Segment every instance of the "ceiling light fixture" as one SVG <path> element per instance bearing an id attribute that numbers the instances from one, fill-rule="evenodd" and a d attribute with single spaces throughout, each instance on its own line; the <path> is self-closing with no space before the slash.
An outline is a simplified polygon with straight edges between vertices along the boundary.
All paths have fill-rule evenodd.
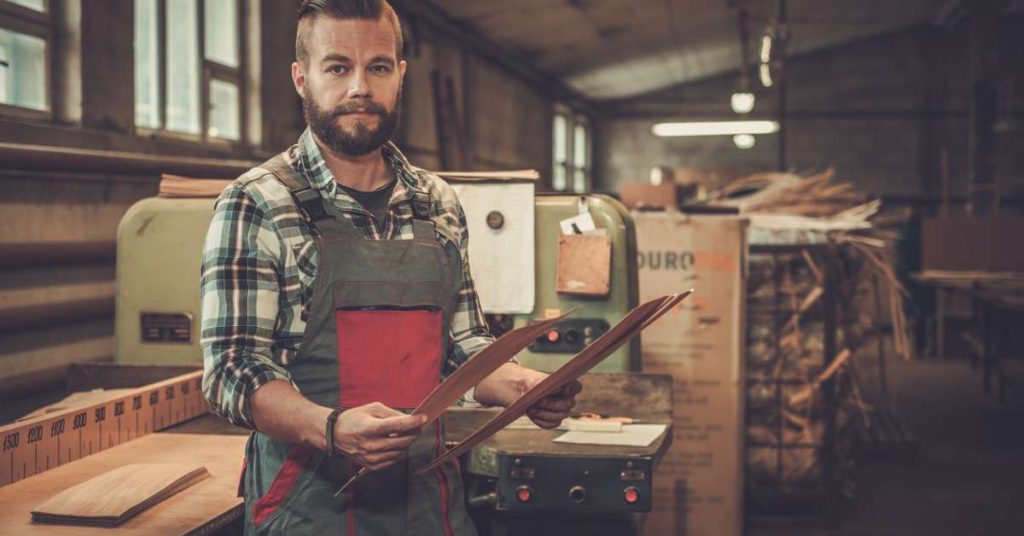
<path id="1" fill-rule="evenodd" d="M 740 114 L 746 114 L 752 112 L 755 102 L 755 95 L 748 91 L 745 92 L 736 92 L 731 95 L 731 107 L 734 112 Z"/>
<path id="2" fill-rule="evenodd" d="M 655 136 L 664 137 L 697 136 L 713 136 L 726 135 L 733 136 L 739 134 L 770 134 L 778 132 L 779 126 L 778 121 L 760 120 L 751 121 L 715 121 L 693 122 L 674 122 L 658 123 L 652 126 L 652 132 Z"/>
<path id="3" fill-rule="evenodd" d="M 739 67 L 740 77 L 739 88 L 731 96 L 731 106 L 733 111 L 738 114 L 745 114 L 750 113 L 753 109 L 755 101 L 755 97 L 750 89 L 749 64 L 748 60 L 749 40 L 749 31 L 747 25 L 747 10 L 741 6 L 737 13 L 739 41 L 740 63 Z"/>
<path id="4" fill-rule="evenodd" d="M 770 64 L 764 63 L 759 65 L 759 77 L 761 82 L 764 87 L 769 88 L 773 85 L 773 80 L 772 80 Z"/>
<path id="5" fill-rule="evenodd" d="M 737 148 L 746 150 L 751 148 L 755 145 L 756 141 L 755 135 L 747 134 L 738 134 L 733 136 L 733 143 Z"/>
<path id="6" fill-rule="evenodd" d="M 762 38 L 760 53 L 760 62 L 764 64 L 771 62 L 771 55 L 773 38 L 771 33 L 766 33 Z"/>

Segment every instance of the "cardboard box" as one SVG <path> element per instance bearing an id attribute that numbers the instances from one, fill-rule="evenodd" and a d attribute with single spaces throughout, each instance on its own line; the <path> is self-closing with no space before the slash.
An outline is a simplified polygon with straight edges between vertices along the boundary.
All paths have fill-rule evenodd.
<path id="1" fill-rule="evenodd" d="M 666 182 L 658 185 L 636 182 L 628 182 L 620 184 L 620 198 L 623 204 L 632 209 L 643 207 L 660 207 L 675 211 L 677 205 L 677 185 L 671 182 Z"/>
<path id="2" fill-rule="evenodd" d="M 641 301 L 692 287 L 697 291 L 674 311 L 644 331 L 642 338 L 642 364 L 644 373 L 670 373 L 674 378 L 674 434 L 672 446 L 654 476 L 654 505 L 644 524 L 645 535 L 740 536 L 743 526 L 743 411 L 744 379 L 743 364 L 745 303 L 746 221 L 735 217 L 634 213 L 639 255 L 639 288 Z"/>

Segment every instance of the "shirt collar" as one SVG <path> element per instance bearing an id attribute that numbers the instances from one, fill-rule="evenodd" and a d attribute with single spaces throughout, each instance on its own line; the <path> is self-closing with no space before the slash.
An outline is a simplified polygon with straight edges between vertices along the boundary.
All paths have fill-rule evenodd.
<path id="1" fill-rule="evenodd" d="M 307 126 L 300 137 L 295 149 L 294 161 L 296 169 L 305 176 L 312 186 L 321 192 L 325 199 L 333 199 L 346 204 L 355 202 L 344 189 L 338 188 L 333 175 L 326 163 L 312 133 Z M 423 191 L 419 178 L 404 155 L 390 140 L 382 148 L 382 154 L 387 163 L 394 169 L 397 180 L 391 203 L 397 200 L 411 200 L 415 192 Z"/>

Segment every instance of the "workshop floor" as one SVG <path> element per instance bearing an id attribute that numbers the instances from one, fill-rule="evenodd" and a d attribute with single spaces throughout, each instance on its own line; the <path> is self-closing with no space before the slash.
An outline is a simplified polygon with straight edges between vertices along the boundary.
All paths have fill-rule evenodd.
<path id="1" fill-rule="evenodd" d="M 747 536 L 954 536 L 996 536 L 1024 534 L 1024 400 L 1012 398 L 1003 404 L 983 394 L 980 372 L 971 370 L 967 361 L 962 359 L 922 359 L 909 363 L 890 360 L 890 386 L 899 414 L 919 439 L 921 450 L 916 460 L 903 463 L 868 461 L 859 469 L 860 498 L 844 507 L 840 527 L 830 530 L 776 526 L 771 528 L 749 528 Z"/>

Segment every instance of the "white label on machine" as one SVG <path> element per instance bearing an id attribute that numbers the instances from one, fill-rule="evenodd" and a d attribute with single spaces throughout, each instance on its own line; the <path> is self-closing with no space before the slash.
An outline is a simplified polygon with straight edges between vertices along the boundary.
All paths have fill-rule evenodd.
<path id="1" fill-rule="evenodd" d="M 451 185 L 459 197 L 468 221 L 470 262 L 475 285 L 484 312 L 492 314 L 527 314 L 533 312 L 535 301 L 535 232 L 534 183 L 456 183 Z"/>

